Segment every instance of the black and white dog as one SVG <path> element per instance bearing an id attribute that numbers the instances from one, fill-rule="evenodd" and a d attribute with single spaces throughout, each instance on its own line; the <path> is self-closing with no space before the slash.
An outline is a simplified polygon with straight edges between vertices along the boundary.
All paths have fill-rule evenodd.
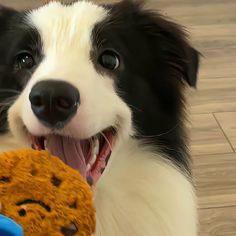
<path id="1" fill-rule="evenodd" d="M 185 129 L 185 101 L 184 92 L 186 85 L 195 86 L 198 67 L 198 53 L 190 46 L 182 28 L 158 14 L 144 9 L 142 5 L 128 0 L 110 5 L 97 5 L 84 1 L 77 2 L 67 6 L 54 2 L 35 10 L 24 12 L 20 12 L 0 6 L 0 104 L 1 108 L 0 129 L 2 134 L 0 139 L 1 151 L 15 148 L 14 144 L 31 145 L 38 149 L 46 149 L 58 156 L 67 164 L 79 171 L 93 187 L 97 212 L 97 225 L 96 236 L 197 236 L 197 214 L 194 190 L 191 180 L 190 160 Z M 16 138 L 15 142 L 8 132 L 9 128 Z"/>

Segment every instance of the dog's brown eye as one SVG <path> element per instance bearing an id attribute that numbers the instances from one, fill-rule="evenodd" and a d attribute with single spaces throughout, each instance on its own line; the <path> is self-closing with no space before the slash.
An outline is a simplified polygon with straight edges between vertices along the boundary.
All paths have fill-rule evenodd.
<path id="1" fill-rule="evenodd" d="M 106 69 L 110 70 L 114 70 L 118 68 L 120 66 L 120 62 L 119 57 L 116 53 L 110 50 L 106 50 L 108 51 L 105 51 L 100 55 L 99 60 L 99 64 Z"/>
<path id="2" fill-rule="evenodd" d="M 20 53 L 17 57 L 16 62 L 15 64 L 17 69 L 31 69 L 35 64 L 35 62 L 32 55 L 31 54 L 27 52 L 22 52 L 24 53 Z"/>

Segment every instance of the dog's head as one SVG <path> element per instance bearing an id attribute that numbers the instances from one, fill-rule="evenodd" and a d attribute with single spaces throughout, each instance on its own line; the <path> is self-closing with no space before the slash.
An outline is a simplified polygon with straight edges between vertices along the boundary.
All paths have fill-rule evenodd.
<path id="1" fill-rule="evenodd" d="M 1 24 L 0 29 L 1 33 L 0 40 L 1 63 L 9 75 L 0 74 L 0 82 L 3 88 L 18 90 L 24 88 L 9 110 L 9 122 L 12 132 L 22 140 L 33 143 L 36 148 L 43 148 L 45 144 L 51 152 L 58 155 L 71 166 L 80 170 L 83 175 L 94 176 L 94 172 L 100 172 L 105 167 L 112 148 L 133 134 L 134 129 L 138 137 L 145 137 L 164 133 L 181 121 L 183 105 L 183 87 L 187 84 L 195 87 L 198 64 L 198 54 L 189 44 L 181 28 L 157 14 L 143 9 L 141 5 L 130 1 L 124 1 L 113 5 L 106 5 L 98 6 L 88 2 L 78 2 L 68 6 L 64 6 L 55 2 L 33 11 L 21 13 L 4 8 L 0 9 Z"/>

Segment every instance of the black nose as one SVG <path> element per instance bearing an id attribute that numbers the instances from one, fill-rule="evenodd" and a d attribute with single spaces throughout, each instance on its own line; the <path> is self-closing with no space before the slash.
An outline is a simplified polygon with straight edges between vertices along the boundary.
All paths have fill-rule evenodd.
<path id="1" fill-rule="evenodd" d="M 46 80 L 37 83 L 33 87 L 29 96 L 29 99 L 31 103 L 31 107 L 34 113 L 41 122 L 45 125 L 52 128 L 62 128 L 75 114 L 78 108 L 80 100 L 80 95 L 78 89 L 68 83 L 62 81 L 54 80 Z"/>

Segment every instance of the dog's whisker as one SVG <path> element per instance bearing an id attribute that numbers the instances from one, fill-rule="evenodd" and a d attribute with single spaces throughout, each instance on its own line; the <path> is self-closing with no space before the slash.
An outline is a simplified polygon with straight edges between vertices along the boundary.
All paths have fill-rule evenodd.
<path id="1" fill-rule="evenodd" d="M 20 91 L 19 91 L 12 89 L 0 89 L 0 94 L 3 93 L 9 93 L 20 94 Z"/>
<path id="2" fill-rule="evenodd" d="M 167 131 L 163 133 L 154 135 L 143 135 L 139 134 L 138 136 L 144 138 L 151 138 L 160 137 L 170 133 L 175 130 L 178 126 L 178 124 L 176 124 L 176 125 Z"/>
<path id="3" fill-rule="evenodd" d="M 15 100 L 17 96 L 14 96 L 10 97 L 1 102 L 0 103 L 0 107 L 9 107 Z"/>
<path id="4" fill-rule="evenodd" d="M 134 109 L 139 112 L 142 112 L 142 109 L 136 107 L 132 105 L 127 103 L 127 104 L 129 107 Z"/>
<path id="5" fill-rule="evenodd" d="M 112 152 L 112 146 L 110 142 L 106 136 L 103 132 L 100 132 L 100 133 L 103 137 L 109 146 L 109 147 Z"/>

